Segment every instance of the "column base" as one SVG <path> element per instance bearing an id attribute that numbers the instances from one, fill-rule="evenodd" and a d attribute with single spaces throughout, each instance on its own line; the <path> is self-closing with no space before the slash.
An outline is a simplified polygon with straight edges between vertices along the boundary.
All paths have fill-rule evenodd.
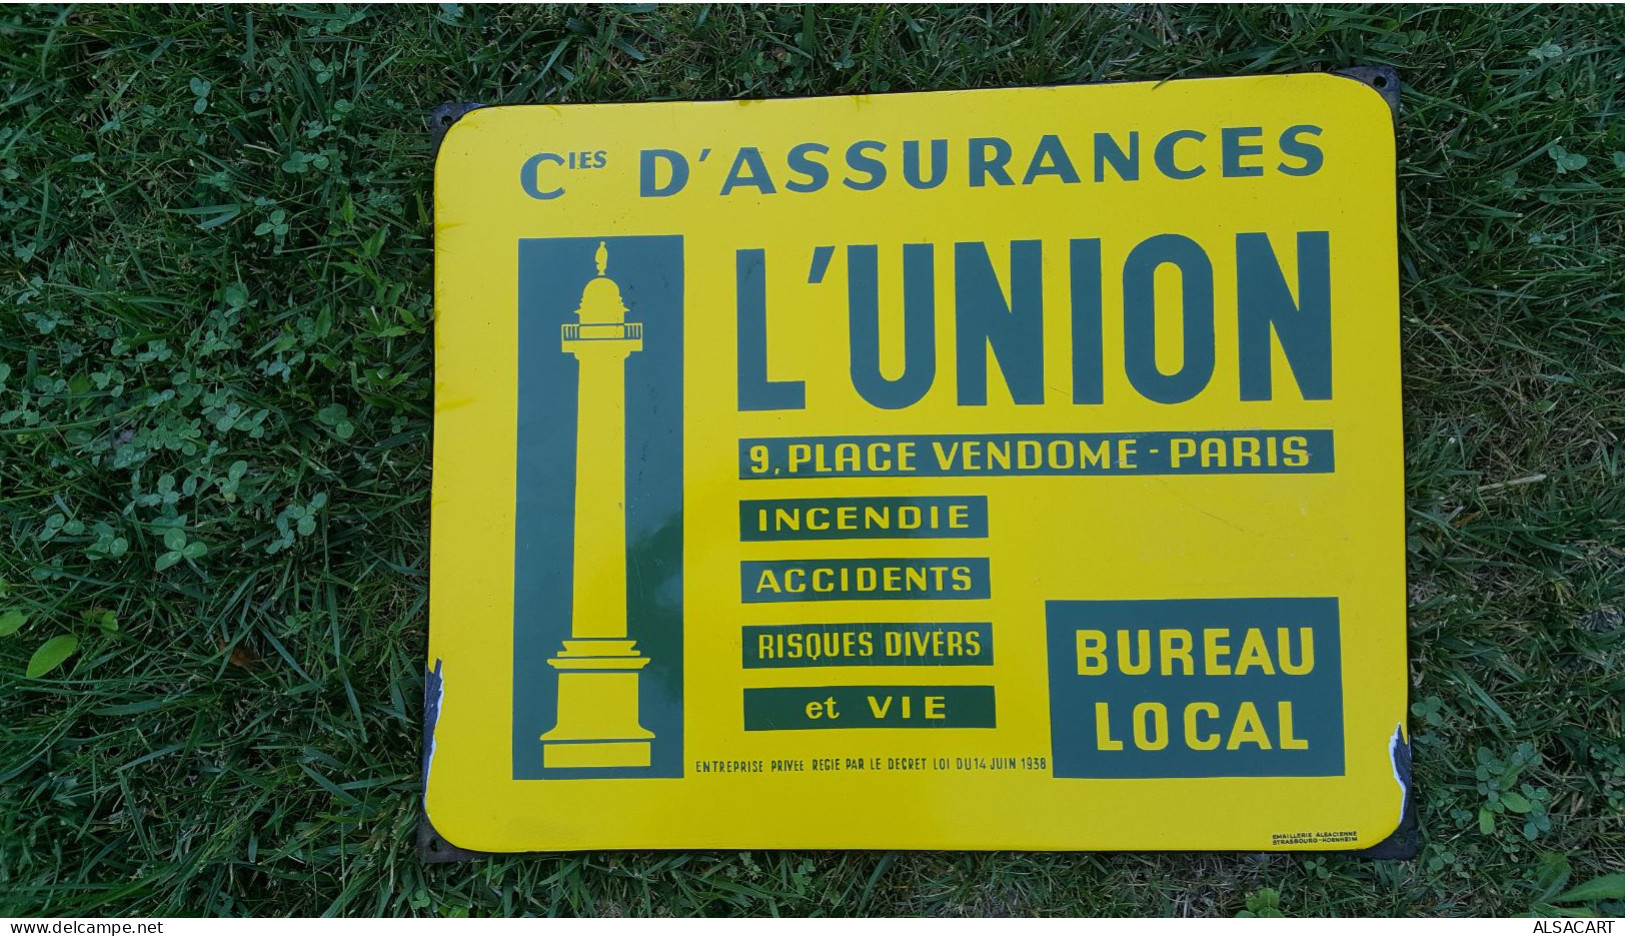
<path id="1" fill-rule="evenodd" d="M 564 649 L 547 663 L 558 670 L 557 726 L 541 736 L 544 768 L 644 768 L 651 764 L 651 741 L 656 735 L 641 726 L 639 710 L 639 672 L 650 660 L 635 651 L 635 641 L 621 639 L 573 639 L 564 641 Z"/>
<path id="2" fill-rule="evenodd" d="M 624 768 L 647 767 L 651 765 L 651 743 L 646 741 L 551 742 L 543 740 L 543 768 Z"/>

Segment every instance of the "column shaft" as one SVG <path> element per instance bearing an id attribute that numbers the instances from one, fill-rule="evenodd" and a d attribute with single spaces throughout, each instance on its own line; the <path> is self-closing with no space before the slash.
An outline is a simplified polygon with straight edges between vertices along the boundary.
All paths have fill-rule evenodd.
<path id="1" fill-rule="evenodd" d="M 630 348 L 614 340 L 579 347 L 575 352 L 580 365 L 575 500 L 572 633 L 575 638 L 625 638 L 627 630 L 626 529 L 625 512 L 626 470 L 625 361 Z"/>

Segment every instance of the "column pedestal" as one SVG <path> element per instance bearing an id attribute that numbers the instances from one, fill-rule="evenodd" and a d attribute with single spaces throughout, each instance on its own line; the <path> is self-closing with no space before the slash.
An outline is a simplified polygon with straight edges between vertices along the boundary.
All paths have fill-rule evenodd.
<path id="1" fill-rule="evenodd" d="M 543 735 L 543 767 L 638 767 L 650 765 L 650 742 L 655 735 L 639 725 L 638 671 L 649 663 L 649 658 L 637 653 L 633 640 L 564 640 L 565 649 L 547 663 L 559 671 L 557 726 Z"/>

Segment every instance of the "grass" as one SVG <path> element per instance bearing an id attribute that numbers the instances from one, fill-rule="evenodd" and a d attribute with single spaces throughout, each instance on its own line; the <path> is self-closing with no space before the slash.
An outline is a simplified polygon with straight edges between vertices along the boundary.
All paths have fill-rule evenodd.
<path id="1" fill-rule="evenodd" d="M 0 716 L 0 914 L 1237 914 L 1505 914 L 1625 862 L 1625 112 L 1625 10 L 1604 7 L 1280 8 L 739 7 L 462 9 L 6 7 L 0 25 L 0 613 Z M 1399 135 L 1414 740 L 1425 847 L 1414 863 L 1374 863 L 1341 856 L 908 853 L 604 853 L 425 866 L 413 856 L 425 613 L 432 371 L 429 109 L 446 100 L 522 103 L 812 95 L 1319 70 L 1392 63 L 1406 80 Z M 59 668 L 37 679 L 23 675 L 36 649 L 58 635 L 78 641 Z"/>

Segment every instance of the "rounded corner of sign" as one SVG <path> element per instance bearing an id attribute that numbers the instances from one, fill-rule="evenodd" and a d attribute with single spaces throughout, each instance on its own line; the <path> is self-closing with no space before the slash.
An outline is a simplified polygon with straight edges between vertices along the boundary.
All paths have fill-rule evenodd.
<path id="1" fill-rule="evenodd" d="M 422 820 L 444 850 L 477 853 L 502 851 L 501 847 L 492 847 L 489 824 L 478 821 L 480 817 L 471 815 L 464 805 L 474 797 L 460 794 L 454 782 L 448 786 L 442 779 L 438 793 L 432 784 L 425 794 L 422 803 Z"/>
<path id="2" fill-rule="evenodd" d="M 479 836 L 464 828 L 452 817 L 442 815 L 437 819 L 426 803 L 420 822 L 420 849 L 429 861 L 447 861 L 493 853 L 494 849 L 481 847 L 477 840 Z"/>
<path id="3" fill-rule="evenodd" d="M 1346 74 L 1331 72 L 1316 74 L 1333 84 L 1348 100 L 1358 102 L 1355 106 L 1353 116 L 1363 121 L 1368 121 L 1391 139 L 1394 135 L 1396 115 L 1393 95 L 1397 95 L 1398 77 L 1391 69 L 1372 69 L 1373 74 Z"/>
<path id="4" fill-rule="evenodd" d="M 470 118 L 474 114 L 487 109 L 477 108 L 452 118 L 441 134 L 436 144 L 433 159 L 433 178 L 437 186 L 447 175 L 456 172 L 459 161 L 455 157 L 470 151 L 472 147 L 457 145 L 463 137 L 470 133 L 473 123 Z"/>
<path id="5" fill-rule="evenodd" d="M 515 105 L 487 105 L 471 103 L 460 105 L 443 105 L 431 119 L 431 128 L 439 134 L 434 142 L 433 177 L 437 186 L 448 173 L 455 174 L 460 163 L 455 157 L 473 153 L 476 147 L 462 142 L 468 136 L 488 129 L 492 123 L 515 109 Z"/>
<path id="6" fill-rule="evenodd" d="M 1375 831 L 1367 832 L 1363 830 L 1357 834 L 1354 841 L 1340 846 L 1337 850 L 1358 853 L 1365 853 L 1381 849 L 1401 834 L 1406 825 L 1402 816 L 1395 816 L 1375 827 Z"/>
<path id="7" fill-rule="evenodd" d="M 1392 779 L 1386 778 L 1381 782 L 1382 792 L 1371 795 L 1368 809 L 1361 810 L 1360 814 L 1349 817 L 1349 825 L 1354 826 L 1357 830 L 1352 840 L 1339 843 L 1334 847 L 1341 851 L 1364 852 L 1381 847 L 1403 834 L 1406 828 L 1405 799 L 1409 794 L 1408 789 L 1400 793 L 1396 803 L 1390 794 Z"/>

